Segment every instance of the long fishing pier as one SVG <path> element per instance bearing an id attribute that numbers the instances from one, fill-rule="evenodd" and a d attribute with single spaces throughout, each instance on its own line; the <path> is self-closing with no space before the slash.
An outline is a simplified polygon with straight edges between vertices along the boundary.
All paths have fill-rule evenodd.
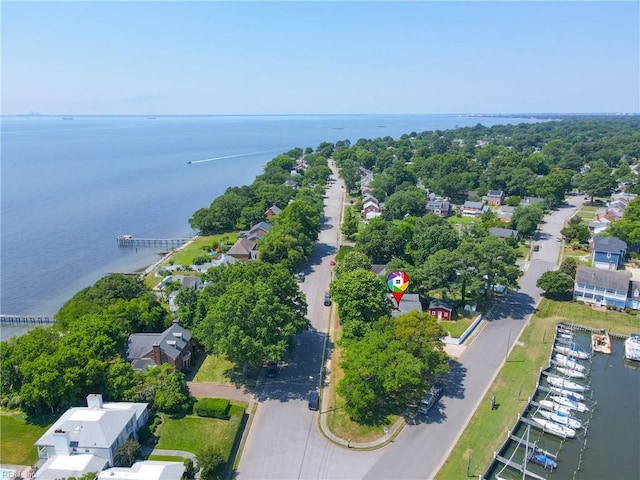
<path id="1" fill-rule="evenodd" d="M 5 325 L 17 325 L 21 324 L 42 325 L 49 325 L 55 323 L 55 319 L 53 315 L 14 315 L 0 314 L 0 324 Z"/>
<path id="2" fill-rule="evenodd" d="M 163 238 L 140 238 L 129 235 L 121 235 L 117 237 L 117 242 L 119 247 L 145 247 L 152 246 L 175 247 L 183 245 L 193 239 L 190 238 Z"/>

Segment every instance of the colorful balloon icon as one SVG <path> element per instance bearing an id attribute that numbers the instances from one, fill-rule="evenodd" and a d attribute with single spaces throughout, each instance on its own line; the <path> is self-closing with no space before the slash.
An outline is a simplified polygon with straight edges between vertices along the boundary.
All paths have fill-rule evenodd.
<path id="1" fill-rule="evenodd" d="M 409 278 L 403 271 L 397 271 L 390 274 L 387 278 L 387 284 L 389 289 L 394 297 L 396 301 L 397 305 L 396 309 L 399 309 L 400 302 L 402 297 L 407 289 L 409 285 Z"/>

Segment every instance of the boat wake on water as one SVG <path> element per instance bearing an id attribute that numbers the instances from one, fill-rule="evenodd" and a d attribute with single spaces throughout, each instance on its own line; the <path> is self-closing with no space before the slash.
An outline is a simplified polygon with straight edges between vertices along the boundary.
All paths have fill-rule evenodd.
<path id="1" fill-rule="evenodd" d="M 276 152 L 279 151 L 283 151 L 287 149 L 282 149 L 273 149 L 255 152 L 237 154 L 224 156 L 214 157 L 206 159 L 188 161 L 187 164 L 195 164 L 208 162 L 226 159 L 243 157 L 256 155 Z"/>

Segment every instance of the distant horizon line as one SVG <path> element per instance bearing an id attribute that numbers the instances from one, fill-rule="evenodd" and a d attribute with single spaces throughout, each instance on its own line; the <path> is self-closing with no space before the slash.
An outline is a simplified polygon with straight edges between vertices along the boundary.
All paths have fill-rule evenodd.
<path id="1" fill-rule="evenodd" d="M 0 114 L 0 117 L 146 117 L 150 118 L 159 117 L 209 117 L 232 116 L 351 116 L 396 115 L 400 116 L 421 115 L 466 116 L 484 117 L 493 116 L 517 117 L 522 116 L 632 116 L 640 115 L 640 112 L 479 112 L 417 113 L 308 113 L 226 113 L 192 114 L 178 113 L 170 114 L 142 113 L 136 114 L 96 113 L 92 114 L 64 113 L 40 113 L 36 111 L 26 113 Z"/>

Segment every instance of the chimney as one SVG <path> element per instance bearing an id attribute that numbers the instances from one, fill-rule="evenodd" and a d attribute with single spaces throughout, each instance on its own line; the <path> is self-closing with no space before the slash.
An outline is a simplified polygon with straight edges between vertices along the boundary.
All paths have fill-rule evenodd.
<path id="1" fill-rule="evenodd" d="M 159 344 L 153 344 L 152 358 L 154 362 L 158 365 L 162 365 L 162 358 L 160 346 Z"/>
<path id="2" fill-rule="evenodd" d="M 88 408 L 93 409 L 102 409 L 103 407 L 103 402 L 102 395 L 100 394 L 90 394 L 86 397 L 87 399 L 87 404 Z"/>
<path id="3" fill-rule="evenodd" d="M 56 429 L 53 434 L 54 450 L 56 456 L 67 456 L 71 454 L 71 449 L 69 445 L 69 434 L 65 431 L 60 429 Z"/>

